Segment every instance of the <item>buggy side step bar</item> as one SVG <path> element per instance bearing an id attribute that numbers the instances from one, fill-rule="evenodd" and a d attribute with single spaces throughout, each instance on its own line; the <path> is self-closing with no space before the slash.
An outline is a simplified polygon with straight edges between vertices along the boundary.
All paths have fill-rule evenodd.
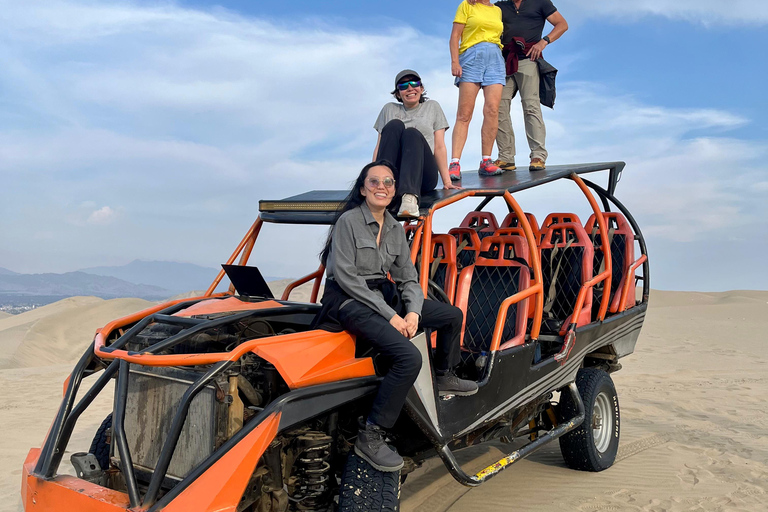
<path id="1" fill-rule="evenodd" d="M 469 475 L 460 467 L 448 445 L 439 446 L 437 451 L 452 476 L 460 483 L 469 487 L 475 487 L 499 473 L 514 463 L 536 451 L 545 445 L 580 426 L 585 421 L 585 412 L 583 403 L 575 383 L 571 383 L 567 388 L 571 395 L 574 402 L 577 406 L 577 415 L 570 420 L 561 424 L 543 435 L 534 441 L 513 452 L 474 475 Z"/>

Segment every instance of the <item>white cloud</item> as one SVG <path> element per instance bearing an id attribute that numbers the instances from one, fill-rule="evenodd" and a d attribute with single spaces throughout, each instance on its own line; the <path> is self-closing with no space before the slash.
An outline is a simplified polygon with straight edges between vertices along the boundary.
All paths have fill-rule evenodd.
<path id="1" fill-rule="evenodd" d="M 0 85 L 6 93 L 0 115 L 0 162 L 3 245 L 0 249 L 0 265 L 23 271 L 63 270 L 133 259 L 182 259 L 212 266 L 224 259 L 257 215 L 259 199 L 283 197 L 308 190 L 345 188 L 370 156 L 376 139 L 372 126 L 380 107 L 389 100 L 393 74 L 405 67 L 419 69 L 431 97 L 441 102 L 451 125 L 455 117 L 457 93 L 450 76 L 445 41 L 403 26 L 371 34 L 308 23 L 301 32 L 291 31 L 279 24 L 222 13 L 206 13 L 174 6 L 144 7 L 125 2 L 0 2 L 0 16 L 8 27 L 0 46 Z M 556 111 L 545 110 L 551 163 L 624 160 L 629 163 L 618 193 L 639 218 L 649 237 L 659 241 L 700 240 L 727 236 L 768 217 L 763 195 L 766 188 L 765 143 L 731 138 L 732 130 L 747 126 L 752 120 L 723 110 L 664 108 L 594 84 L 560 81 Z M 573 194 L 534 191 L 526 199 L 538 215 L 575 202 Z M 482 100 L 478 103 L 463 160 L 478 160 Z M 519 101 L 512 102 L 521 168 L 527 161 Z M 83 224 L 113 224 L 119 216 L 120 230 L 83 230 Z M 43 256 L 53 244 L 60 250 L 56 268 Z M 599 1 L 594 8 L 609 13 L 623 9 Z"/>
<path id="2" fill-rule="evenodd" d="M 87 220 L 88 224 L 101 225 L 107 225 L 113 222 L 116 216 L 116 212 L 107 205 L 92 212 L 89 216 Z"/>
<path id="3" fill-rule="evenodd" d="M 630 2 L 611 0 L 561 0 L 555 4 L 565 12 L 573 13 L 575 17 L 590 16 L 608 16 L 631 20 L 646 16 L 662 17 L 709 25 L 765 25 L 768 21 L 768 3 L 752 0 L 732 0 L 725 2 L 714 0 L 635 0 Z"/>

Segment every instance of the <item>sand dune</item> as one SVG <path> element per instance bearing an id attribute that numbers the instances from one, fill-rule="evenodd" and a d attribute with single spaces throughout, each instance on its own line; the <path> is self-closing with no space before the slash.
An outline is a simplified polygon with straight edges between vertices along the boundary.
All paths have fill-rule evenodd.
<path id="1" fill-rule="evenodd" d="M 2 311 L 0 311 L 0 320 L 13 316 L 13 315 L 10 314 Z"/>
<path id="2" fill-rule="evenodd" d="M 765 348 L 768 325 L 768 292 L 688 293 L 653 291 L 647 319 L 635 353 L 622 361 L 624 369 L 613 375 L 622 409 L 622 435 L 617 464 L 602 473 L 577 472 L 566 468 L 555 443 L 515 465 L 478 488 L 470 489 L 455 483 L 439 460 L 430 460 L 410 476 L 402 489 L 402 511 L 473 511 L 487 509 L 551 512 L 568 511 L 639 511 L 656 512 L 711 511 L 739 511 L 760 512 L 768 510 L 768 352 Z M 6 434 L 0 438 L 0 510 L 20 511 L 19 484 L 21 464 L 30 446 L 39 446 L 60 401 L 61 385 L 72 364 L 0 369 L 0 426 Z M 52 304 L 48 314 L 37 309 L 36 316 L 0 318 L 0 353 L 18 341 L 13 357 L 0 360 L 13 365 L 30 365 L 51 349 L 77 357 L 95 329 L 76 325 L 88 319 L 104 322 L 126 313 L 122 311 L 101 321 L 114 306 L 98 299 L 78 298 L 66 304 Z M 81 421 L 70 445 L 72 450 L 86 448 L 95 430 L 110 408 L 108 395 Z M 479 470 L 498 459 L 507 446 L 500 442 L 460 452 L 460 461 L 467 470 Z M 138 302 L 121 304 L 126 309 L 143 307 Z M 308 286 L 299 291 L 308 297 Z"/>
<path id="3" fill-rule="evenodd" d="M 94 297 L 73 297 L 20 314 L 0 320 L 0 368 L 15 368 L 59 364 L 77 359 L 92 340 L 96 330 L 110 321 L 151 306 L 154 303 L 139 299 L 119 299 L 105 300 Z"/>

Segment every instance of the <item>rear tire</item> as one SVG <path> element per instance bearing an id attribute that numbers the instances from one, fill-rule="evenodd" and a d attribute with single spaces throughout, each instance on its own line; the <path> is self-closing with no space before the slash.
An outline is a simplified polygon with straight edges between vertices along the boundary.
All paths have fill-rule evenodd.
<path id="1" fill-rule="evenodd" d="M 595 472 L 605 470 L 614 464 L 618 449 L 620 432 L 620 414 L 618 398 L 615 387 L 609 374 L 602 370 L 594 368 L 583 368 L 577 373 L 576 384 L 585 407 L 585 419 L 581 426 L 565 435 L 559 439 L 561 451 L 566 464 L 572 469 Z M 576 415 L 577 408 L 569 393 L 563 392 L 559 407 L 561 421 L 567 421 Z"/>
<path id="2" fill-rule="evenodd" d="M 96 458 L 103 471 L 109 469 L 111 432 L 112 426 L 112 414 L 110 414 L 102 422 L 96 433 L 89 449 L 89 453 L 93 454 Z"/>
<path id="3" fill-rule="evenodd" d="M 395 512 L 399 510 L 400 492 L 400 471 L 388 472 L 378 471 L 351 450 L 341 477 L 341 486 L 339 492 L 339 503 L 338 512 L 376 512 L 380 511 Z"/>

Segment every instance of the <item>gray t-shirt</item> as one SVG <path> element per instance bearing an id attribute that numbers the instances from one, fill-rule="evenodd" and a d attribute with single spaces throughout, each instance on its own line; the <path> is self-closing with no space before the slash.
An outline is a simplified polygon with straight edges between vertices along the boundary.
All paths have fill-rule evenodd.
<path id="1" fill-rule="evenodd" d="M 393 119 L 399 119 L 405 124 L 406 128 L 411 127 L 416 128 L 424 136 L 434 154 L 434 132 L 438 130 L 450 128 L 448 122 L 438 102 L 429 99 L 410 110 L 406 109 L 402 103 L 387 103 L 382 109 L 373 127 L 379 134 L 386 124 Z"/>

